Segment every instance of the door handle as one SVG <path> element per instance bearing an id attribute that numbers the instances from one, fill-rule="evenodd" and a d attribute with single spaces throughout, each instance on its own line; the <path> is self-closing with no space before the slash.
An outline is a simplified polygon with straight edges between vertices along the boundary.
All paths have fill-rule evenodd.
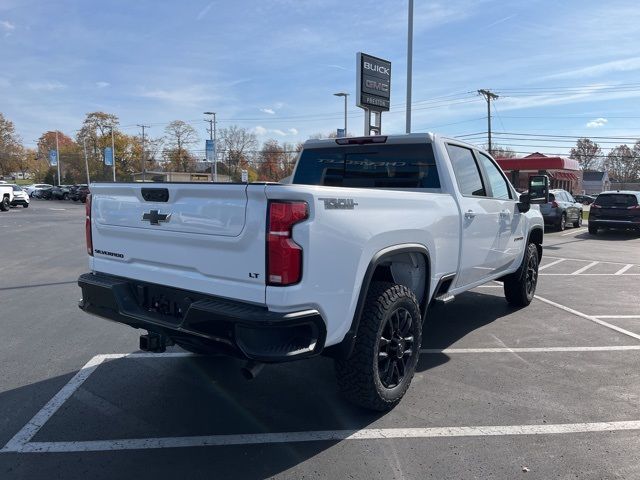
<path id="1" fill-rule="evenodd" d="M 468 211 L 464 213 L 464 218 L 467 219 L 473 219 L 476 215 L 476 213 L 471 210 L 468 210 Z"/>
<path id="2" fill-rule="evenodd" d="M 499 214 L 501 218 L 505 218 L 506 219 L 510 218 L 510 211 L 509 210 L 505 210 L 501 211 L 500 214 Z"/>

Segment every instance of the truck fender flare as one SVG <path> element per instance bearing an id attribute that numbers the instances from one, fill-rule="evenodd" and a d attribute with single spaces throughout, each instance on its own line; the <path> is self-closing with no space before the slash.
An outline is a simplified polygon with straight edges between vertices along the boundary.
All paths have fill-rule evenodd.
<path id="1" fill-rule="evenodd" d="M 344 338 L 340 343 L 326 348 L 323 353 L 324 355 L 336 358 L 345 359 L 350 356 L 355 342 L 367 295 L 377 267 L 390 257 L 404 253 L 416 253 L 421 254 L 424 258 L 427 269 L 427 273 L 425 281 L 425 289 L 420 306 L 422 314 L 424 320 L 429 302 L 431 257 L 427 248 L 421 244 L 402 244 L 385 248 L 377 252 L 372 258 L 367 268 L 360 286 L 359 294 L 354 315 L 351 321 L 351 325 Z"/>

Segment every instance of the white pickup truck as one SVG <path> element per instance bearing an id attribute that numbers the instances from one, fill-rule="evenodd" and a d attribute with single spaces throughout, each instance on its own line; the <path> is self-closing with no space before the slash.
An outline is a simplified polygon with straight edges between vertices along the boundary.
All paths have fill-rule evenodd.
<path id="1" fill-rule="evenodd" d="M 3 183 L 0 186 L 0 211 L 8 211 L 11 205 L 14 200 L 13 186 L 9 184 Z"/>
<path id="2" fill-rule="evenodd" d="M 492 280 L 502 280 L 507 301 L 517 307 L 527 306 L 534 296 L 543 238 L 543 218 L 533 203 L 544 203 L 548 197 L 548 178 L 532 176 L 528 194 L 518 195 L 492 157 L 472 145 L 433 134 L 401 135 L 306 141 L 289 183 L 215 184 L 95 184 L 86 205 L 86 235 L 90 272 L 78 278 L 82 293 L 81 307 L 85 312 L 149 331 L 140 337 L 141 350 L 160 351 L 173 342 L 195 353 L 223 353 L 249 360 L 244 374 L 255 374 L 262 364 L 300 359 L 322 354 L 335 358 L 338 383 L 348 399 L 369 409 L 386 410 L 399 402 L 411 382 L 420 351 L 422 326 L 431 303 L 453 300 L 455 295 Z"/>

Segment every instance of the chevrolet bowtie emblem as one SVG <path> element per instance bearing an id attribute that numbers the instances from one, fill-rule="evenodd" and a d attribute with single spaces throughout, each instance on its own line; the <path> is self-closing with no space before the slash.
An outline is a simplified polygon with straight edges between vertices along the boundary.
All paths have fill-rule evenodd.
<path id="1" fill-rule="evenodd" d="M 165 214 L 161 213 L 157 210 L 152 210 L 148 213 L 144 213 L 141 221 L 149 221 L 151 225 L 159 225 L 160 222 L 167 222 L 170 220 L 171 214 Z"/>

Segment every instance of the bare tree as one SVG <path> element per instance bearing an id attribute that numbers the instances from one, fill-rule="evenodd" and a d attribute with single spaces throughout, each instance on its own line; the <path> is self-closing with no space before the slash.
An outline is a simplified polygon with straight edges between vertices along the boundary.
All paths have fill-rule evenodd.
<path id="1" fill-rule="evenodd" d="M 492 152 L 488 152 L 495 158 L 517 158 L 517 155 L 515 151 L 509 147 L 492 144 Z M 486 144 L 483 148 L 488 151 L 488 147 Z"/>
<path id="2" fill-rule="evenodd" d="M 248 166 L 251 159 L 251 153 L 258 149 L 258 142 L 255 134 L 245 128 L 234 125 L 220 130 L 218 134 L 218 148 L 224 152 L 227 158 L 228 171 L 232 180 L 237 181 L 240 177 L 240 170 Z"/>
<path id="3" fill-rule="evenodd" d="M 188 148 L 196 144 L 199 140 L 198 134 L 192 126 L 181 120 L 175 120 L 165 127 L 165 142 L 166 146 L 165 153 L 165 157 L 176 171 L 189 171 L 192 165 L 195 160 L 192 155 L 188 152 Z"/>
<path id="4" fill-rule="evenodd" d="M 571 148 L 570 154 L 570 158 L 577 160 L 583 170 L 594 170 L 602 167 L 602 158 L 603 156 L 602 151 L 598 144 L 587 138 L 578 139 L 575 147 Z"/>

